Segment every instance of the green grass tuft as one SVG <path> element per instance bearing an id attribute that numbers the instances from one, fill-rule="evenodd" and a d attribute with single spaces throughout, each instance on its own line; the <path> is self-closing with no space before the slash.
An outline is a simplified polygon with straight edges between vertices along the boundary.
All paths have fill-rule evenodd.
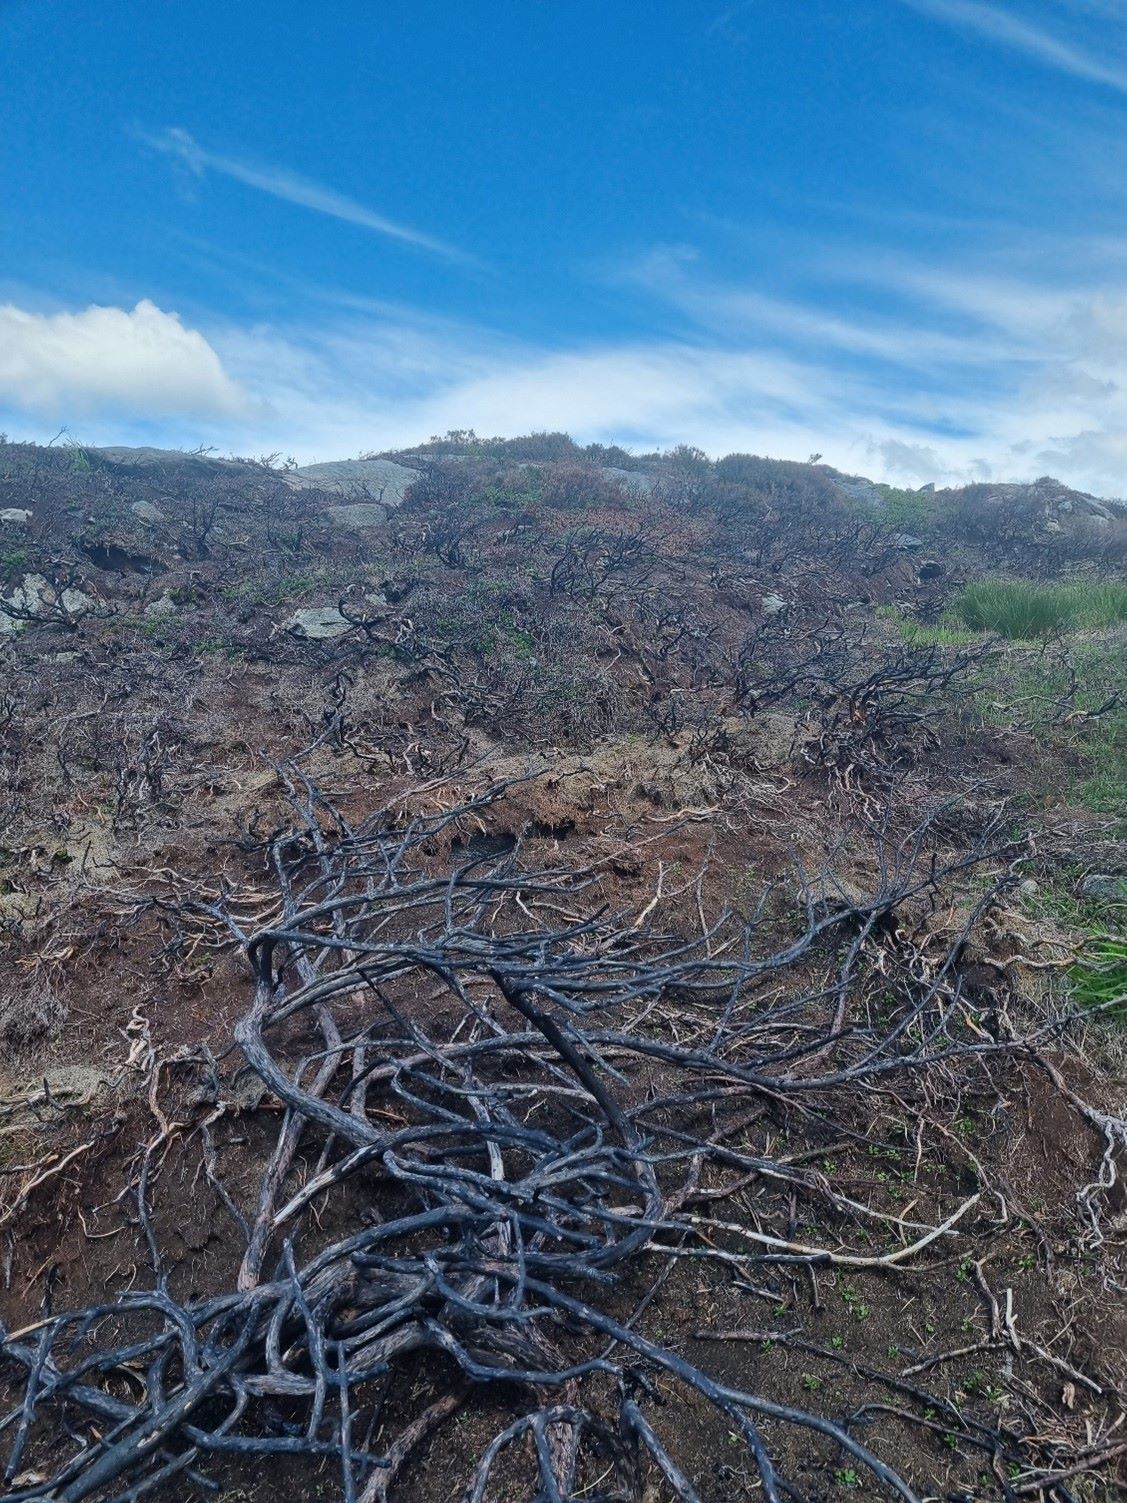
<path id="1" fill-rule="evenodd" d="M 244 580 L 222 589 L 221 593 L 225 599 L 254 606 L 264 605 L 277 606 L 307 594 L 318 582 L 317 575 L 286 574 L 276 578 Z"/>
<path id="2" fill-rule="evenodd" d="M 1073 999 L 1081 1006 L 1087 1008 L 1099 1008 L 1120 1020 L 1127 1020 L 1127 939 L 1110 936 L 1099 936 L 1091 941 L 1079 962 L 1070 969 L 1069 977 Z"/>
<path id="3" fill-rule="evenodd" d="M 1107 831 L 1110 838 L 1127 838 L 1127 639 L 1118 634 L 1110 639 L 1081 638 L 1069 640 L 1052 650 L 1012 649 L 981 667 L 977 682 L 977 702 L 986 721 L 1007 726 L 1015 721 L 1042 741 L 1047 751 L 1054 750 L 1076 761 L 1078 777 L 1064 792 L 1065 796 L 1114 821 Z"/>
<path id="4" fill-rule="evenodd" d="M 1108 626 L 1127 619 L 1127 585 L 1112 583 L 1072 583 L 1045 585 L 1022 579 L 988 579 L 969 584 L 953 601 L 954 614 L 971 630 L 996 632 L 1010 639 L 1028 640 L 1075 628 Z"/>
<path id="5" fill-rule="evenodd" d="M 908 644 L 914 646 L 924 646 L 935 645 L 956 647 L 970 644 L 978 640 L 977 633 L 961 627 L 956 623 L 944 621 L 935 626 L 927 626 L 908 619 L 901 619 L 898 623 L 898 630 L 902 639 Z"/>

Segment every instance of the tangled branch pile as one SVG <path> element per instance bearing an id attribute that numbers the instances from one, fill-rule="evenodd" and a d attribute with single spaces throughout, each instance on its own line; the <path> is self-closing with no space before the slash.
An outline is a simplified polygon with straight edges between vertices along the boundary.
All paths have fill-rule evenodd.
<path id="1" fill-rule="evenodd" d="M 657 1475 L 684 1501 L 699 1493 L 661 1432 L 660 1405 L 675 1395 L 716 1409 L 749 1452 L 767 1499 L 795 1496 L 773 1465 L 770 1432 L 798 1425 L 868 1473 L 876 1490 L 911 1500 L 914 1491 L 844 1424 L 715 1380 L 676 1351 L 637 1334 L 630 1305 L 640 1268 L 660 1282 L 675 1264 L 705 1259 L 745 1282 L 765 1267 L 900 1266 L 997 1213 L 986 1184 L 960 1198 L 937 1177 L 929 1222 L 874 1213 L 788 1153 L 752 1154 L 740 1146 L 750 1116 L 767 1109 L 794 1127 L 853 1117 L 877 1091 L 927 1101 L 959 1072 L 1032 1047 L 986 1031 L 965 995 L 956 964 L 967 932 L 1010 880 L 1006 848 L 992 828 L 956 868 L 986 865 L 996 875 L 966 923 L 932 952 L 922 923 L 900 930 L 897 915 L 936 911 L 953 873 L 927 854 L 935 810 L 905 840 L 877 831 L 882 879 L 867 897 L 844 901 L 829 872 L 801 885 L 801 923 L 784 937 L 767 895 L 750 923 L 727 914 L 686 939 L 592 905 L 599 871 L 525 870 L 519 845 L 499 858 L 455 859 L 451 837 L 506 786 L 401 827 L 381 813 L 353 830 L 318 789 L 291 768 L 295 823 L 260 846 L 274 879 L 277 910 L 268 926 L 248 931 L 234 902 L 195 904 L 194 918 L 234 935 L 254 972 L 254 1000 L 234 1031 L 249 1069 L 284 1108 L 272 1154 L 249 1201 L 228 1191 L 205 1119 L 205 1168 L 242 1240 L 242 1262 L 222 1293 L 194 1300 L 177 1294 L 149 1210 L 166 1140 L 185 1125 L 167 1120 L 142 1154 L 132 1192 L 153 1268 L 149 1283 L 92 1308 L 53 1312 L 4 1337 L 3 1356 L 23 1370 L 21 1400 L 3 1421 L 11 1499 L 137 1498 L 178 1476 L 202 1480 L 215 1457 L 243 1453 L 333 1457 L 348 1502 L 382 1500 L 408 1454 L 476 1392 L 497 1389 L 520 1398 L 483 1453 L 465 1494 L 479 1503 L 505 1467 L 545 1500 L 642 1498 Z M 420 1352 L 431 1354 L 448 1377 L 438 1398 L 417 1412 L 402 1411 L 403 1373 Z M 839 1230 L 836 1242 L 809 1246 L 787 1230 L 796 1196 Z M 736 1222 L 701 1211 L 755 1186 L 754 1215 Z M 889 1244 L 883 1253 L 861 1248 L 855 1232 L 866 1225 Z M 988 1450 L 1006 1438 L 960 1422 Z M 307 1168 L 295 1190 L 290 1174 L 299 1153 Z"/>

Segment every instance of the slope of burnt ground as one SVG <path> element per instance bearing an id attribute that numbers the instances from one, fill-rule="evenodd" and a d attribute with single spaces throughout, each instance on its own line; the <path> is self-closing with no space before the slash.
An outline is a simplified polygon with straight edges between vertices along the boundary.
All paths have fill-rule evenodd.
<path id="1" fill-rule="evenodd" d="M 945 615 L 963 583 L 1002 569 L 1035 579 L 1114 580 L 1123 552 L 1123 516 L 1049 483 L 945 494 L 888 492 L 814 466 L 582 451 L 555 436 L 485 446 L 464 436 L 391 461 L 417 474 L 403 498 L 257 464 L 0 447 L 3 848 L 0 852 L 0 1285 L 8 1497 L 200 1497 L 346 1499 L 779 1498 L 1112 1499 L 1124 1474 L 1123 786 L 1124 627 L 1072 630 L 1025 643 L 952 628 Z"/>

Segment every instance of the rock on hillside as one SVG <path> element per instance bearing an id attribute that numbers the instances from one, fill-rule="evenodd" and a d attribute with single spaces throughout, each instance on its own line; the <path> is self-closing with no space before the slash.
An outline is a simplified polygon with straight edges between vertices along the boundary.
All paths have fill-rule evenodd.
<path id="1" fill-rule="evenodd" d="M 972 496 L 983 507 L 1019 503 L 1041 514 L 1044 520 L 1059 518 L 1094 519 L 1108 523 L 1127 520 L 1127 502 L 1114 499 L 1100 499 L 1073 489 L 1051 477 L 1043 477 L 1031 483 L 984 483 L 938 490 L 932 485 L 923 486 L 913 493 L 876 483 L 864 477 L 845 475 L 827 468 L 826 472 L 842 495 L 852 502 L 871 506 L 877 513 L 891 506 L 891 497 L 918 496 L 922 504 L 934 503 L 940 505 L 954 498 Z"/>
<path id="2" fill-rule="evenodd" d="M 299 467 L 285 473 L 291 484 L 356 495 L 368 496 L 390 508 L 399 506 L 408 488 L 420 472 L 386 459 L 359 459 L 323 462 Z"/>
<path id="3" fill-rule="evenodd" d="M 218 457 L 202 452 L 164 449 L 147 446 L 109 446 L 87 450 L 113 465 L 133 469 L 157 469 L 174 471 L 185 467 L 200 471 L 209 469 L 233 472 L 250 467 L 246 461 Z"/>

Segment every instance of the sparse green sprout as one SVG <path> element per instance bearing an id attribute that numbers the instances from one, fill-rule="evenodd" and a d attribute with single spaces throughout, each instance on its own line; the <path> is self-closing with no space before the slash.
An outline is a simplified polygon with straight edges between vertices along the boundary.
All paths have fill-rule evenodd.
<path id="1" fill-rule="evenodd" d="M 853 1286 L 843 1285 L 841 1291 L 841 1296 L 854 1319 L 859 1320 L 867 1320 L 871 1312 L 869 1305 L 862 1300 L 860 1294 Z"/>

